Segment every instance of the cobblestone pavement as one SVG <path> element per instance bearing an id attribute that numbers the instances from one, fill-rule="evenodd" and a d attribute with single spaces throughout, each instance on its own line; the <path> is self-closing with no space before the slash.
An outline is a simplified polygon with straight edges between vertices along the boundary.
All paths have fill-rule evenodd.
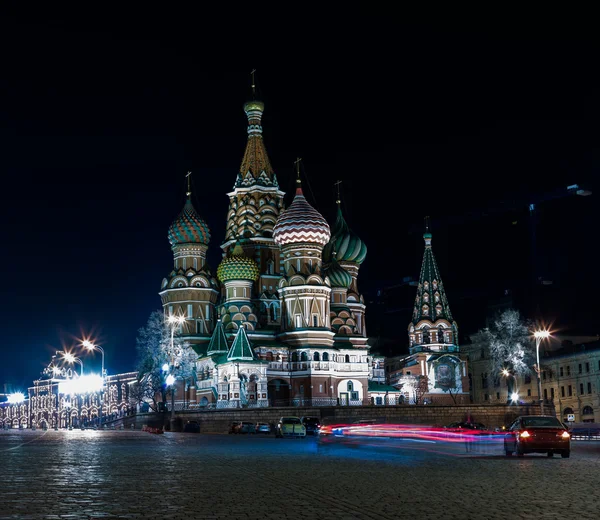
<path id="1" fill-rule="evenodd" d="M 380 450 L 367 447 L 337 449 L 319 453 L 314 439 L 276 439 L 272 436 L 176 434 L 157 435 L 138 431 L 73 431 L 0 431 L 1 494 L 0 519 L 212 519 L 416 519 L 485 519 L 556 518 L 599 519 L 600 506 L 595 500 L 600 473 L 600 443 L 574 442 L 570 460 L 540 455 L 504 458 L 499 445 L 466 454 L 463 445 L 407 444 L 406 449 Z"/>

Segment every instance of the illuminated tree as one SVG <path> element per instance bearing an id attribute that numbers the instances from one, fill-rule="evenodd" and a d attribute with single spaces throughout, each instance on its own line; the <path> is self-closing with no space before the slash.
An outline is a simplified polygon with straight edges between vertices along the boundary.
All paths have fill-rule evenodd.
<path id="1" fill-rule="evenodd" d="M 491 373 L 496 377 L 505 375 L 510 396 L 512 392 L 512 383 L 514 378 L 528 374 L 535 358 L 535 347 L 532 341 L 529 323 L 521 319 L 519 312 L 513 309 L 508 309 L 499 314 L 494 320 L 491 326 L 483 330 L 483 339 L 489 351 L 489 365 Z"/>
<path id="2" fill-rule="evenodd" d="M 195 364 L 197 356 L 188 343 L 183 340 L 179 328 L 165 321 L 163 312 L 159 310 L 152 312 L 146 325 L 138 330 L 137 349 L 138 358 L 137 365 L 138 377 L 137 382 L 132 389 L 132 396 L 139 402 L 147 402 L 153 411 L 158 411 L 160 407 L 159 402 L 166 403 L 167 399 L 167 390 L 166 379 L 169 374 L 185 380 L 195 377 Z"/>

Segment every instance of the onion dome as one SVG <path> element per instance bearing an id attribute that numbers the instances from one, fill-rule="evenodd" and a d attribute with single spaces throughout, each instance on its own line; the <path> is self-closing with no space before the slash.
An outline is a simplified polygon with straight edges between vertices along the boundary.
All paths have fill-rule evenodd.
<path id="1" fill-rule="evenodd" d="M 208 226 L 200 217 L 193 206 L 189 197 L 184 207 L 180 214 L 173 222 L 169 228 L 168 235 L 168 239 L 172 246 L 188 243 L 198 243 L 208 245 L 210 240 L 210 232 Z"/>
<path id="2" fill-rule="evenodd" d="M 328 276 L 330 280 L 332 287 L 344 288 L 348 289 L 352 283 L 352 277 L 347 270 L 340 266 L 335 257 L 330 264 L 326 271 L 326 276 Z"/>
<path id="3" fill-rule="evenodd" d="M 294 199 L 289 207 L 281 213 L 273 229 L 273 238 L 276 244 L 283 246 L 288 244 L 301 243 L 314 243 L 323 246 L 329 241 L 331 234 L 329 226 L 324 217 L 307 202 L 303 194 L 301 187 L 298 187 Z"/>
<path id="4" fill-rule="evenodd" d="M 224 258 L 217 269 L 217 277 L 222 282 L 233 280 L 247 280 L 256 281 L 260 273 L 257 263 L 251 258 L 245 255 L 241 246 L 237 243 L 231 254 Z"/>
<path id="5" fill-rule="evenodd" d="M 332 235 L 331 239 L 324 249 L 323 256 L 325 262 L 331 261 L 334 250 L 336 253 L 336 260 L 346 262 L 352 262 L 360 265 L 366 258 L 367 249 L 365 244 L 349 227 L 342 214 L 340 204 L 338 203 L 337 217 L 332 230 Z"/>

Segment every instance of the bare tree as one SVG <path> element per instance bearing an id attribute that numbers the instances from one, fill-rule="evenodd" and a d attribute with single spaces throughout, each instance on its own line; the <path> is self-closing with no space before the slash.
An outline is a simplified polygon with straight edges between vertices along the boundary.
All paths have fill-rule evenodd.
<path id="1" fill-rule="evenodd" d="M 166 403 L 167 399 L 167 391 L 166 378 L 169 373 L 173 372 L 174 377 L 185 379 L 195 378 L 195 363 L 198 356 L 189 345 L 184 341 L 178 328 L 174 328 L 165 321 L 163 312 L 159 310 L 151 313 L 145 326 L 139 329 L 137 341 L 138 364 L 137 362 L 138 380 L 133 389 L 133 397 L 139 402 L 147 402 L 153 410 L 157 411 L 160 407 L 159 402 Z M 165 365 L 169 370 L 164 370 Z"/>
<path id="2" fill-rule="evenodd" d="M 491 326 L 483 330 L 483 337 L 489 352 L 489 367 L 492 374 L 496 377 L 501 374 L 505 375 L 510 395 L 512 386 L 512 379 L 530 373 L 530 367 L 533 363 L 535 358 L 535 349 L 532 339 L 529 322 L 522 320 L 518 310 L 508 309 L 499 314 L 494 320 Z"/>

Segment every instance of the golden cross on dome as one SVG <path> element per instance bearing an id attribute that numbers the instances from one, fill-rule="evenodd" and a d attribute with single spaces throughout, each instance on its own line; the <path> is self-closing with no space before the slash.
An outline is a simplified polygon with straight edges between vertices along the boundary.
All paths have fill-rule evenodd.
<path id="1" fill-rule="evenodd" d="M 295 166 L 296 164 L 297 181 L 296 179 L 297 184 L 299 184 L 301 183 L 300 176 L 300 161 L 302 160 L 299 156 L 294 162 Z"/>
<path id="2" fill-rule="evenodd" d="M 256 69 L 252 69 L 251 74 L 251 79 L 252 83 L 251 85 L 252 91 L 252 95 L 255 96 L 255 75 Z"/>
<path id="3" fill-rule="evenodd" d="M 337 197 L 336 204 L 338 204 L 338 206 L 341 202 L 340 191 L 340 185 L 342 182 L 343 181 L 339 180 L 334 183 L 334 186 L 338 187 L 337 188 Z"/>
<path id="4" fill-rule="evenodd" d="M 187 189 L 186 196 L 188 197 L 188 201 L 190 199 L 191 195 L 191 176 L 192 172 L 190 171 L 188 171 L 186 175 L 187 181 Z"/>

